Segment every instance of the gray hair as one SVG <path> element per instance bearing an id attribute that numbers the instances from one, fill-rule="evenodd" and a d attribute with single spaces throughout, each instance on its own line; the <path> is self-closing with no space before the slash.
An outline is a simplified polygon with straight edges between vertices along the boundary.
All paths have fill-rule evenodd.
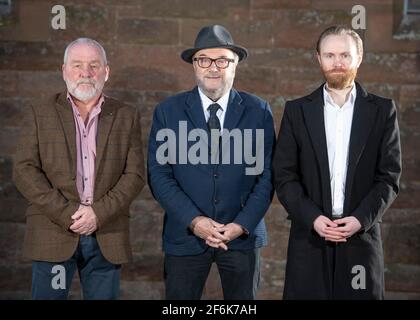
<path id="1" fill-rule="evenodd" d="M 84 37 L 75 40 L 68 44 L 65 50 L 64 54 L 64 58 L 63 60 L 64 64 L 66 64 L 68 56 L 68 52 L 72 46 L 79 44 L 85 44 L 97 47 L 101 53 L 103 60 L 106 66 L 108 64 L 105 49 L 98 42 L 92 39 Z"/>

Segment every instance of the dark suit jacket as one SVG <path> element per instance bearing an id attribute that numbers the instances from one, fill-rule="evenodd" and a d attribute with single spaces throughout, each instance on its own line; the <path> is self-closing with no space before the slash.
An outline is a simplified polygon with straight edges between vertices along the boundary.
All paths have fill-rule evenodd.
<path id="1" fill-rule="evenodd" d="M 228 244 L 229 249 L 250 249 L 263 246 L 267 241 L 266 229 L 263 217 L 271 202 L 273 193 L 271 177 L 271 160 L 275 139 L 273 119 L 268 103 L 255 96 L 232 89 L 223 127 L 230 131 L 235 128 L 253 130 L 253 146 L 255 152 L 255 129 L 264 129 L 264 168 L 260 175 L 245 175 L 246 163 L 233 164 L 233 142 L 230 147 L 231 164 L 191 164 L 188 160 L 188 164 L 159 164 L 156 159 L 156 151 L 163 142 L 158 142 L 156 138 L 158 131 L 164 128 L 171 129 L 175 132 L 179 143 L 179 121 L 185 121 L 189 132 L 197 127 L 207 132 L 205 117 L 197 88 L 191 91 L 179 94 L 169 98 L 156 107 L 149 139 L 148 170 L 149 182 L 153 194 L 165 211 L 163 235 L 163 248 L 166 253 L 181 256 L 199 254 L 207 248 L 205 241 L 197 237 L 190 231 L 189 226 L 196 216 L 204 215 L 224 224 L 235 222 L 249 230 L 249 235 L 237 238 Z M 195 142 L 190 140 L 188 144 L 189 149 Z"/>
<path id="2" fill-rule="evenodd" d="M 286 104 L 273 161 L 274 182 L 278 198 L 288 212 L 291 224 L 284 294 L 285 299 L 376 298 L 383 298 L 383 252 L 379 224 L 385 211 L 391 204 L 398 193 L 401 168 L 400 138 L 394 101 L 368 93 L 357 83 L 357 94 L 354 110 L 349 149 L 348 168 L 345 189 L 344 216 L 354 215 L 361 223 L 362 230 L 348 239 L 347 243 L 340 243 L 333 249 L 334 244 L 323 239 L 313 229 L 313 222 L 321 213 L 332 219 L 332 210 L 329 167 L 325 133 L 323 109 L 324 103 L 322 86 L 309 95 Z M 352 281 L 357 264 L 363 266 L 366 271 L 366 290 L 353 290 Z"/>
<path id="3" fill-rule="evenodd" d="M 72 108 L 66 97 L 66 93 L 60 93 L 48 100 L 37 103 L 28 109 L 25 115 L 15 158 L 14 173 L 14 180 L 18 189 L 29 202 L 27 213 L 27 225 L 24 246 L 25 255 L 34 260 L 58 262 L 69 259 L 76 250 L 79 236 L 68 229 L 71 224 L 71 217 L 78 209 L 80 200 L 76 185 L 76 133 Z M 105 258 L 114 263 L 126 262 L 132 257 L 129 241 L 129 204 L 138 195 L 145 183 L 140 121 L 139 112 L 134 108 L 123 104 L 111 98 L 106 97 L 99 118 L 97 140 L 97 151 L 95 167 L 95 184 L 93 208 L 99 220 L 99 226 L 96 235 L 101 251 Z"/>

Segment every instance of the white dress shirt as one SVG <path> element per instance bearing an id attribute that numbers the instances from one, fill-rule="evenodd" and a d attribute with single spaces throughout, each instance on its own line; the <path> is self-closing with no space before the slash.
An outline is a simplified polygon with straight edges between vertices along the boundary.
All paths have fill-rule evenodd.
<path id="1" fill-rule="evenodd" d="M 202 92 L 200 88 L 198 88 L 199 93 L 202 104 L 203 109 L 206 121 L 207 122 L 210 116 L 210 112 L 208 111 L 208 107 L 212 104 L 217 103 L 221 107 L 217 112 L 216 114 L 219 119 L 221 128 L 223 132 L 223 128 L 225 116 L 229 100 L 229 98 L 230 90 L 218 100 L 214 101 L 209 98 Z"/>
<path id="2" fill-rule="evenodd" d="M 344 199 L 345 195 L 345 187 L 348 163 L 348 155 L 350 138 L 355 98 L 356 100 L 356 86 L 353 84 L 350 94 L 343 106 L 339 107 L 333 100 L 327 91 L 325 85 L 323 90 L 324 100 L 324 119 L 328 156 L 332 202 L 332 211 L 333 217 L 337 217 L 342 216 L 343 212 Z"/>

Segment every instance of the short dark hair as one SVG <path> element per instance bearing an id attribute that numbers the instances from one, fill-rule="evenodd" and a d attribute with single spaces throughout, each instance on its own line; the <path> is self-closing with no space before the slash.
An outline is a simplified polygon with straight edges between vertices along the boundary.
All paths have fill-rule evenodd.
<path id="1" fill-rule="evenodd" d="M 320 53 L 320 45 L 323 39 L 328 36 L 331 35 L 348 35 L 352 37 L 356 44 L 357 50 L 360 56 L 363 56 L 363 42 L 359 34 L 352 29 L 344 25 L 335 25 L 337 26 L 332 26 L 324 30 L 319 37 L 319 38 L 316 45 L 316 50 L 319 55 Z"/>

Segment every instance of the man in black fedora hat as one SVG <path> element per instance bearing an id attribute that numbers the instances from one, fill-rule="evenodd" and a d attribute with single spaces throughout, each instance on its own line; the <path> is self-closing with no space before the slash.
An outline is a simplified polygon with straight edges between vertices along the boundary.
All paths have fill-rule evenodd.
<path id="1" fill-rule="evenodd" d="M 163 249 L 165 253 L 164 271 L 167 299 L 200 299 L 213 261 L 217 264 L 225 299 L 255 299 L 259 280 L 259 248 L 267 244 L 267 235 L 263 217 L 271 202 L 273 194 L 271 179 L 271 155 L 275 143 L 274 122 L 269 104 L 256 96 L 243 92 L 239 92 L 232 88 L 238 62 L 246 58 L 248 54 L 246 49 L 235 44 L 229 32 L 222 25 L 206 26 L 198 33 L 194 47 L 182 52 L 181 59 L 193 65 L 197 85 L 193 90 L 170 97 L 156 107 L 149 139 L 148 166 L 149 183 L 154 196 L 165 211 L 163 234 Z"/>

